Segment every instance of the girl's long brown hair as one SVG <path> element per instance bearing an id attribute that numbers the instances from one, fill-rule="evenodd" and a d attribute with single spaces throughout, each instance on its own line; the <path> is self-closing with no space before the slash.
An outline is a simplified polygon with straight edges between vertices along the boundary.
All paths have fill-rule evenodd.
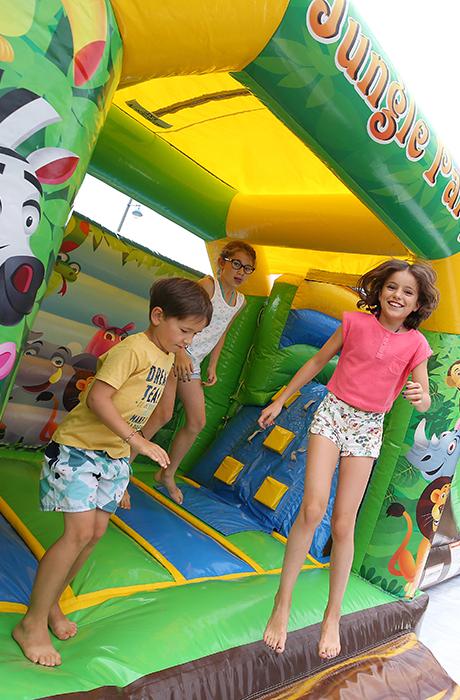
<path id="1" fill-rule="evenodd" d="M 439 292 L 436 286 L 436 273 L 430 265 L 421 261 L 410 263 L 406 261 L 395 259 L 390 259 L 364 274 L 357 283 L 357 290 L 361 299 L 357 302 L 358 308 L 365 308 L 378 317 L 381 310 L 379 296 L 388 278 L 396 272 L 408 270 L 416 280 L 418 288 L 418 302 L 419 308 L 411 313 L 404 321 L 404 327 L 417 329 L 422 321 L 428 318 L 438 305 L 439 301 Z"/>

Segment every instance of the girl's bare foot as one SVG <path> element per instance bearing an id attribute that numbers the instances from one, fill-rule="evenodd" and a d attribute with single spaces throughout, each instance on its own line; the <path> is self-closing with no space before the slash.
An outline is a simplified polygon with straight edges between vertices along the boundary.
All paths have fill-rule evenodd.
<path id="1" fill-rule="evenodd" d="M 61 656 L 52 645 L 47 628 L 41 628 L 31 625 L 24 618 L 13 630 L 12 635 L 14 639 L 20 647 L 24 655 L 32 662 L 40 665 L 52 667 L 57 666 L 61 664 Z"/>
<path id="2" fill-rule="evenodd" d="M 287 629 L 289 617 L 289 606 L 280 606 L 276 596 L 273 610 L 265 629 L 263 638 L 266 645 L 278 653 L 284 652 L 287 635 Z"/>
<path id="3" fill-rule="evenodd" d="M 68 619 L 61 610 L 58 603 L 51 608 L 48 620 L 48 626 L 56 637 L 61 640 L 66 640 L 76 635 L 77 631 L 77 627 L 76 623 Z"/>
<path id="4" fill-rule="evenodd" d="M 159 469 L 156 473 L 154 479 L 159 483 L 165 486 L 170 496 L 173 501 L 180 505 L 182 504 L 184 499 L 182 491 L 178 488 L 175 482 L 174 477 L 169 475 L 165 470 Z"/>
<path id="5" fill-rule="evenodd" d="M 334 617 L 324 617 L 321 628 L 321 635 L 318 647 L 318 652 L 320 657 L 326 659 L 331 659 L 335 657 L 340 653 L 341 647 L 340 642 L 339 625 L 340 617 Z"/>

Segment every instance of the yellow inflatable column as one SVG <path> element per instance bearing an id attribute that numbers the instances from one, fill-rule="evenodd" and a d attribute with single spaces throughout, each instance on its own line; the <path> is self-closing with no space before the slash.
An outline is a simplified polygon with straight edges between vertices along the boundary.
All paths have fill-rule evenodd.
<path id="1" fill-rule="evenodd" d="M 440 293 L 440 303 L 437 309 L 430 317 L 423 327 L 434 331 L 460 335 L 460 252 L 450 257 L 430 261 L 437 274 L 437 283 Z"/>

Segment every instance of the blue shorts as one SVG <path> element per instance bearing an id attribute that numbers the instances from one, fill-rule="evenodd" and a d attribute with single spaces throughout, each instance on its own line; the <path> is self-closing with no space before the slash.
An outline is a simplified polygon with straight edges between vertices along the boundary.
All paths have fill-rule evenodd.
<path id="1" fill-rule="evenodd" d="M 98 508 L 114 514 L 128 484 L 131 469 L 128 457 L 115 459 L 102 450 L 92 451 L 50 442 L 46 448 L 40 479 L 40 503 L 42 511 L 83 512 Z"/>

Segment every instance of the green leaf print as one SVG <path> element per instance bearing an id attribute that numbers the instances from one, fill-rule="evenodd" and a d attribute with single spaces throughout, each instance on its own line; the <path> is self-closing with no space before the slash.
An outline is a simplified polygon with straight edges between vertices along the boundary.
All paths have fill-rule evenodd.
<path id="1" fill-rule="evenodd" d="M 334 86 L 333 81 L 329 78 L 325 77 L 320 79 L 311 92 L 307 100 L 305 105 L 307 109 L 315 108 L 326 104 L 333 98 L 334 92 Z"/>

